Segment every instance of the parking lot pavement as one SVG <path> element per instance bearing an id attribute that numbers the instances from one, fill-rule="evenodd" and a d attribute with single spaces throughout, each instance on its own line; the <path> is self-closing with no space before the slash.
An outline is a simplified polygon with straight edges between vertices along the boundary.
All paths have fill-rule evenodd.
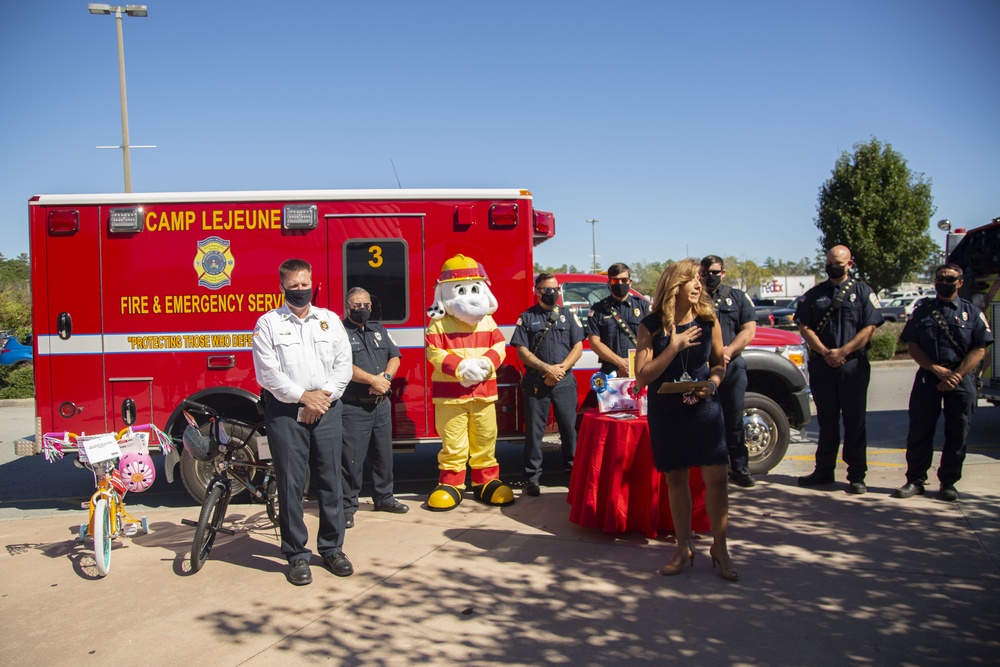
<path id="1" fill-rule="evenodd" d="M 674 551 L 669 536 L 649 541 L 640 534 L 607 535 L 569 523 L 565 487 L 543 487 L 543 495 L 498 510 L 467 500 L 453 512 L 431 513 L 420 508 L 423 497 L 401 496 L 412 509 L 406 516 L 360 511 L 344 545 L 357 570 L 352 578 L 334 578 L 313 558 L 314 584 L 302 588 L 286 584 L 276 536 L 258 506 L 236 506 L 230 511 L 238 534 L 220 539 L 201 573 L 189 574 L 187 560 L 192 532 L 180 519 L 192 517 L 192 508 L 163 508 L 150 513 L 151 534 L 122 539 L 113 551 L 111 574 L 97 579 L 90 548 L 72 541 L 83 510 L 50 518 L 0 522 L 0 606 L 3 610 L 5 640 L 0 647 L 0 664 L 75 665 L 99 659 L 104 664 L 302 665 L 306 664 L 397 665 L 664 664 L 682 655 L 691 664 L 831 665 L 906 664 L 995 664 L 1000 656 L 1000 524 L 999 463 L 968 465 L 959 503 L 945 503 L 928 496 L 896 501 L 888 496 L 897 479 L 883 470 L 871 471 L 867 496 L 848 496 L 843 484 L 825 490 L 799 489 L 789 474 L 766 475 L 754 489 L 732 489 L 731 547 L 742 581 L 724 582 L 710 566 L 707 538 L 698 539 L 694 566 L 669 579 L 655 573 Z M 306 511 L 311 535 L 317 530 L 314 506 Z"/>

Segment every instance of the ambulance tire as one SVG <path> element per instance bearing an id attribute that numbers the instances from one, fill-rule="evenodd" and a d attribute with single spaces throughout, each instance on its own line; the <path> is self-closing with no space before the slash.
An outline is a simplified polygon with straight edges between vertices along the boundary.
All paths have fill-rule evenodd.
<path id="1" fill-rule="evenodd" d="M 221 455 L 208 462 L 203 462 L 196 459 L 184 450 L 181 455 L 180 468 L 181 478 L 185 488 L 189 494 L 198 504 L 202 504 L 206 496 L 208 484 L 219 472 L 218 464 L 223 460 Z M 234 481 L 232 497 L 232 501 L 238 504 L 250 502 L 250 495 L 242 485 Z M 245 461 L 256 461 L 256 446 L 252 443 L 247 447 L 242 448 L 236 451 L 236 458 Z M 257 483 L 262 473 L 256 471 L 250 481 Z"/>
<path id="2" fill-rule="evenodd" d="M 780 463 L 787 451 L 790 439 L 790 427 L 788 419 L 781 407 L 771 399 L 763 395 L 751 392 L 746 392 L 743 417 L 745 442 L 749 453 L 749 468 L 752 475 L 761 475 L 766 474 Z"/>

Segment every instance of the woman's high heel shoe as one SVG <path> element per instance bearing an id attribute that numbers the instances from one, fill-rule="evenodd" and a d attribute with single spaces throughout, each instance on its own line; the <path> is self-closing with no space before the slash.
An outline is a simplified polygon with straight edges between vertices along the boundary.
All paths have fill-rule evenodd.
<path id="1" fill-rule="evenodd" d="M 696 551 L 688 544 L 686 554 L 678 560 L 677 555 L 682 550 L 679 546 L 674 560 L 677 562 L 672 561 L 661 568 L 660 574 L 664 576 L 671 576 L 680 574 L 685 561 L 689 561 L 692 568 Z"/>
<path id="2" fill-rule="evenodd" d="M 722 560 L 716 554 L 715 546 L 713 545 L 710 549 L 710 555 L 712 560 L 713 570 L 718 562 L 720 571 L 720 575 L 724 580 L 731 581 L 739 581 L 739 574 L 732 566 L 731 558 L 728 565 L 724 564 Z"/>

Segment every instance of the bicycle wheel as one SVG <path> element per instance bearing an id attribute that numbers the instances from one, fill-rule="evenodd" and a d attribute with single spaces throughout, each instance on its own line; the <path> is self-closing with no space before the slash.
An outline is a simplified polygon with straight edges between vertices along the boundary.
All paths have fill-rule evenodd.
<path id="1" fill-rule="evenodd" d="M 219 483 L 212 486 L 210 491 L 203 505 L 196 528 L 193 541 L 190 562 L 192 572 L 198 572 L 207 559 L 225 515 L 228 502 L 226 495 L 226 485 Z"/>
<path id="2" fill-rule="evenodd" d="M 111 517 L 109 504 L 106 498 L 100 498 L 95 504 L 93 518 L 93 532 L 95 561 L 99 575 L 103 577 L 109 573 L 111 561 Z"/>

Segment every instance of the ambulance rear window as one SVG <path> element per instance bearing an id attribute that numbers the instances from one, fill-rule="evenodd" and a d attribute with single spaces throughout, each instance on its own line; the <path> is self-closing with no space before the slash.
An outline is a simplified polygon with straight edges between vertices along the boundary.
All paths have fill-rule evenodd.
<path id="1" fill-rule="evenodd" d="M 372 311 L 371 318 L 385 323 L 401 323 L 407 321 L 407 250 L 406 241 L 399 239 L 366 239 L 347 242 L 344 247 L 344 259 L 345 275 L 344 280 L 345 292 L 354 287 L 360 287 L 368 291 L 372 299 Z"/>

